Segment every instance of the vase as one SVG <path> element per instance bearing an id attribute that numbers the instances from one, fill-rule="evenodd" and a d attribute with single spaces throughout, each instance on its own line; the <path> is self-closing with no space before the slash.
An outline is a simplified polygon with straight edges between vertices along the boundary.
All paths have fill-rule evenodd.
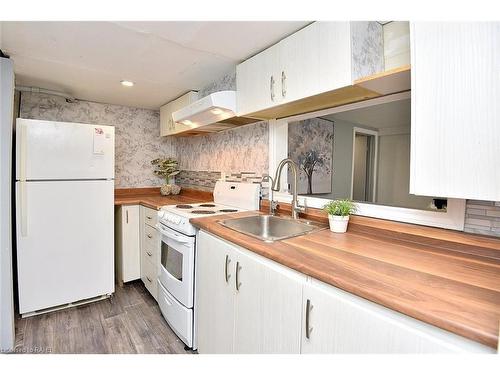
<path id="1" fill-rule="evenodd" d="M 168 195 L 177 195 L 180 193 L 181 189 L 182 188 L 178 185 L 172 184 L 163 184 L 165 185 L 161 186 L 160 191 L 161 195 L 167 196 Z"/>
<path id="2" fill-rule="evenodd" d="M 333 232 L 338 233 L 345 233 L 347 230 L 348 223 L 349 219 L 349 215 L 345 216 L 342 216 L 328 215 L 329 221 L 330 230 Z"/>
<path id="3" fill-rule="evenodd" d="M 162 195 L 166 196 L 171 194 L 172 192 L 172 185 L 170 184 L 165 184 L 161 186 L 160 191 L 161 195 Z"/>

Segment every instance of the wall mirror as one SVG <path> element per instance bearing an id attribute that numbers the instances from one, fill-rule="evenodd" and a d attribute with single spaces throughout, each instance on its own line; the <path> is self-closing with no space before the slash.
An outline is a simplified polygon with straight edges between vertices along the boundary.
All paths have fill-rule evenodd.
<path id="1" fill-rule="evenodd" d="M 321 208 L 328 200 L 349 198 L 359 203 L 359 214 L 456 229 L 463 229 L 465 201 L 443 197 L 418 196 L 409 194 L 410 174 L 411 124 L 411 102 L 410 93 L 406 92 L 363 102 L 279 120 L 271 123 L 270 132 L 270 170 L 273 175 L 275 165 L 284 157 L 289 157 L 299 165 L 298 194 L 309 206 Z M 290 169 L 286 178 L 288 183 L 282 183 L 283 189 L 278 195 L 282 200 L 287 201 L 292 177 Z"/>

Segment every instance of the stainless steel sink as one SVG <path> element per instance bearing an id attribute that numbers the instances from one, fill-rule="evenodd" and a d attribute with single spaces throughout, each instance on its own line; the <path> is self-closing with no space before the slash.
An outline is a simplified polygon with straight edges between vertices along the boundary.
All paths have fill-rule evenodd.
<path id="1" fill-rule="evenodd" d="M 323 228 L 321 225 L 307 221 L 268 215 L 256 215 L 252 216 L 223 220 L 219 221 L 220 224 L 236 231 L 251 236 L 267 242 L 272 242 L 305 234 Z"/>

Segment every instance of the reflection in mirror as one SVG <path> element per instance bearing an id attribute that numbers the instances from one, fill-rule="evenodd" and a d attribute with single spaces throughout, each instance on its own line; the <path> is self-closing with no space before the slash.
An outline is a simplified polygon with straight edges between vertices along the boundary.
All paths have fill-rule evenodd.
<path id="1" fill-rule="evenodd" d="M 446 198 L 417 196 L 409 194 L 410 160 L 410 98 L 391 102 L 288 123 L 288 156 L 298 164 L 300 169 L 298 188 L 298 194 L 327 199 L 339 199 L 348 198 L 359 201 L 399 207 L 446 211 Z"/>

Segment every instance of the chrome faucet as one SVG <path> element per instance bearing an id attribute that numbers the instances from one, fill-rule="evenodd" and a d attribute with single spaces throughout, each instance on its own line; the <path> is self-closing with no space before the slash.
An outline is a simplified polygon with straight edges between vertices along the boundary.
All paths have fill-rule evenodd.
<path id="1" fill-rule="evenodd" d="M 269 198 L 268 196 L 269 202 L 269 214 L 274 216 L 278 205 L 278 202 L 273 200 L 273 192 L 272 187 L 274 184 L 274 179 L 269 175 L 264 175 L 262 178 L 261 183 L 264 182 L 268 181 L 269 183 Z"/>
<path id="2" fill-rule="evenodd" d="M 282 169 L 286 164 L 290 164 L 293 176 L 292 193 L 292 219 L 299 219 L 299 212 L 305 212 L 305 207 L 299 205 L 297 197 L 298 173 L 298 167 L 296 163 L 290 158 L 286 158 L 281 161 L 278 166 L 276 172 L 273 185 L 271 190 L 276 191 L 280 191 L 280 184 Z"/>

